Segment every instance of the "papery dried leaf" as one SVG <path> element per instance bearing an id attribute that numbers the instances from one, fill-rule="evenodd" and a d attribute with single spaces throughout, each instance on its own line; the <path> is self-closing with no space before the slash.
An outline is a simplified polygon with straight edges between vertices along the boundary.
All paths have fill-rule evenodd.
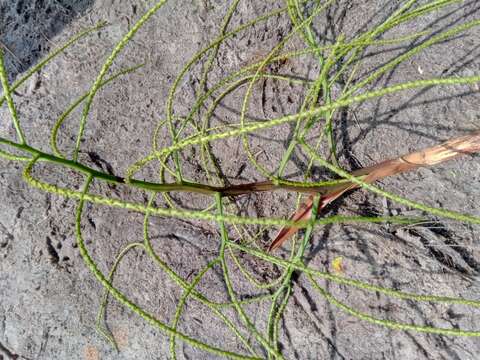
<path id="1" fill-rule="evenodd" d="M 312 214 L 312 210 L 314 195 L 311 195 L 300 207 L 292 216 L 289 220 L 298 221 L 306 221 L 310 219 Z M 329 192 L 321 197 L 319 204 L 317 214 L 330 203 L 340 196 L 346 191 L 350 190 L 352 187 L 352 185 L 347 183 L 339 188 L 335 187 L 336 190 Z M 299 228 L 293 226 L 291 227 L 283 227 L 279 232 L 269 247 L 269 251 L 274 250 L 279 247 L 299 230 Z"/>
<path id="2" fill-rule="evenodd" d="M 441 144 L 421 151 L 411 153 L 400 157 L 396 159 L 387 160 L 372 166 L 366 167 L 353 172 L 352 175 L 357 177 L 364 176 L 363 181 L 367 183 L 372 183 L 382 178 L 422 167 L 435 165 L 462 155 L 480 152 L 480 131 L 476 131 L 468 135 L 452 139 Z M 330 203 L 347 191 L 360 187 L 358 184 L 349 182 L 332 187 L 326 194 L 322 195 L 318 211 L 319 212 Z M 277 249 L 300 229 L 293 226 L 287 227 L 281 229 L 269 247 L 269 251 Z M 312 214 L 313 194 L 307 201 L 300 206 L 300 209 L 295 212 L 290 219 L 296 221 L 303 220 L 305 221 L 310 219 Z"/>

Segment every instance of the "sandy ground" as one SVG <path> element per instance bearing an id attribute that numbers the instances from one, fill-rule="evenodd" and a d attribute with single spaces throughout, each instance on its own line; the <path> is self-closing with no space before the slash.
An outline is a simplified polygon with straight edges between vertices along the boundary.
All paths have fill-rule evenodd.
<path id="1" fill-rule="evenodd" d="M 0 359 L 168 359 L 168 336 L 113 301 L 108 308 L 107 321 L 121 349 L 118 354 L 95 330 L 95 318 L 103 290 L 86 267 L 75 244 L 74 215 L 76 203 L 29 188 L 22 180 L 22 165 L 0 159 Z M 15 98 L 27 137 L 38 147 L 48 151 L 48 133 L 55 120 L 71 102 L 88 89 L 114 45 L 152 3 L 138 0 L 59 1 L 55 0 L 1 0 L 0 5 L 0 45 L 5 49 L 7 70 L 14 80 L 53 48 L 84 28 L 106 19 L 110 25 L 99 33 L 84 39 L 46 67 L 20 90 Z M 115 63 L 115 70 L 145 62 L 145 67 L 102 90 L 92 109 L 80 157 L 85 163 L 124 174 L 131 161 L 147 154 L 155 123 L 164 116 L 167 92 L 181 66 L 216 35 L 227 5 L 222 1 L 170 1 L 140 31 Z M 310 267 L 330 270 L 333 258 L 343 256 L 345 275 L 400 290 L 479 299 L 480 289 L 479 227 L 431 218 L 436 226 L 350 225 L 318 228 L 307 254 Z M 459 86 L 406 92 L 346 109 L 335 120 L 341 163 L 346 169 L 354 169 L 406 153 L 478 128 L 480 117 L 478 87 Z M 478 359 L 480 342 L 474 338 L 440 336 L 390 330 L 360 321 L 331 306 L 300 276 L 295 281 L 293 296 L 285 312 L 280 340 L 287 359 Z M 429 204 L 480 216 L 480 157 L 472 156 L 382 181 L 381 187 Z M 425 325 L 478 330 L 480 311 L 469 308 L 397 300 L 328 283 L 327 289 L 352 306 L 383 318 Z M 219 236 L 216 224 L 158 218 L 151 219 L 155 245 L 168 264 L 185 277 L 200 270 L 217 252 Z M 403 81 L 450 75 L 467 76 L 480 73 L 480 31 L 476 29 L 463 36 L 436 46 L 397 67 L 374 85 L 380 87 Z M 171 322 L 181 291 L 141 250 L 130 254 L 121 265 L 115 281 L 123 291 L 165 322 Z M 103 272 L 110 268 L 115 255 L 129 242 L 142 240 L 142 215 L 100 206 L 88 206 L 83 225 L 88 245 Z M 223 45 L 211 76 L 212 81 L 259 59 L 292 29 L 285 15 L 255 26 Z M 316 23 L 320 35 L 329 40 L 341 33 L 352 34 L 384 19 L 399 1 L 340 1 Z M 272 118 L 298 111 L 303 94 L 290 86 L 268 80 L 258 87 L 250 111 L 250 117 Z M 238 352 L 245 351 L 230 333 L 199 305 L 191 301 L 179 329 L 206 342 Z M 467 0 L 398 30 L 396 37 L 427 29 L 439 29 L 480 18 L 480 3 Z M 370 215 L 420 214 L 359 190 L 329 209 L 329 214 Z M 225 176 L 233 183 L 263 179 L 252 167 L 238 140 L 215 143 L 214 150 Z M 288 125 L 250 138 L 251 147 L 265 166 L 280 160 L 290 129 Z M 252 196 L 246 211 L 259 216 L 289 214 L 295 196 L 283 194 Z M 231 26 L 280 6 L 280 2 L 242 1 Z M 175 110 L 181 115 L 189 109 L 199 77 L 198 68 L 181 85 Z M 284 62 L 276 71 L 308 78 L 317 73 L 313 59 Z M 406 50 L 399 45 L 365 55 L 365 73 Z M 59 183 L 80 185 L 79 178 L 70 173 L 60 173 L 54 167 L 38 166 L 34 175 Z M 216 114 L 218 122 L 236 120 L 242 93 L 230 95 Z M 211 272 L 198 288 L 221 300 L 226 294 L 219 272 Z M 218 358 L 180 342 L 176 345 L 179 359 L 211 359 Z M 77 111 L 61 131 L 61 149 L 72 149 Z M 246 265 L 261 278 L 269 278 L 277 270 L 246 257 Z M 2 136 L 15 134 L 8 122 L 8 109 L 0 108 Z M 246 308 L 259 325 L 269 309 L 261 306 Z M 142 193 L 118 188 L 114 196 L 141 201 Z M 290 174 L 305 169 L 305 159 L 300 153 L 288 167 Z M 195 155 L 184 158 L 186 174 L 197 176 Z M 247 294 L 250 290 L 241 274 L 233 273 L 234 283 Z M 178 202 L 203 202 L 179 196 Z M 112 190 L 102 185 L 96 190 L 107 193 Z"/>

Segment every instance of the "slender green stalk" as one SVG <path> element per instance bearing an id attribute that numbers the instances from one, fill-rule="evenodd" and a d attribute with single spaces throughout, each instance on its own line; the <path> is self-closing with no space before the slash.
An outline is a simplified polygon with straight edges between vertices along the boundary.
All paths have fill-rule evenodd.
<path id="1" fill-rule="evenodd" d="M 130 301 L 127 297 L 111 284 L 101 271 L 98 269 L 97 265 L 90 255 L 83 239 L 81 227 L 81 220 L 84 203 L 84 197 L 93 178 L 88 176 L 82 191 L 76 214 L 76 228 L 77 244 L 84 262 L 92 273 L 97 279 L 109 292 L 116 300 L 154 326 L 172 336 L 173 334 L 187 343 L 195 347 L 222 356 L 229 357 L 235 359 L 259 359 L 254 357 L 249 357 L 240 355 L 211 346 L 179 332 L 163 323 L 134 303 Z"/>
<path id="2" fill-rule="evenodd" d="M 115 47 L 111 54 L 105 62 L 90 90 L 89 94 L 84 106 L 80 123 L 73 156 L 73 161 L 77 160 L 83 134 L 87 119 L 94 97 L 102 85 L 103 80 L 114 61 L 119 54 L 138 31 L 145 23 L 151 17 L 165 4 L 166 0 L 161 0 L 145 13 Z"/>
<path id="3" fill-rule="evenodd" d="M 105 339 L 111 343 L 114 348 L 118 351 L 119 349 L 117 343 L 115 339 L 108 328 L 105 322 L 105 317 L 106 309 L 108 302 L 109 292 L 105 290 L 101 304 L 99 310 L 97 314 L 96 325 L 96 329 Z M 139 247 L 143 248 L 145 246 L 141 243 L 131 243 L 122 250 L 116 258 L 108 276 L 108 281 L 113 284 L 113 278 L 120 263 L 128 252 L 133 249 Z"/>
<path id="4" fill-rule="evenodd" d="M 43 68 L 51 61 L 61 54 L 65 52 L 68 48 L 76 43 L 81 39 L 88 35 L 101 29 L 106 26 L 106 22 L 99 22 L 96 26 L 87 29 L 83 31 L 69 39 L 66 43 L 53 51 L 49 54 L 43 59 L 28 70 L 25 75 L 24 75 L 13 83 L 10 88 L 11 92 L 15 91 L 19 87 L 27 81 L 32 76 Z M 0 106 L 2 105 L 6 98 L 3 95 L 0 99 Z"/>
<path id="5" fill-rule="evenodd" d="M 0 48 L 0 80 L 3 88 L 4 96 L 7 102 L 11 115 L 13 123 L 17 133 L 17 136 L 21 144 L 25 144 L 26 142 L 25 136 L 19 122 L 17 111 L 12 98 L 11 93 L 11 89 L 8 81 L 8 77 L 5 69 L 3 52 Z"/>

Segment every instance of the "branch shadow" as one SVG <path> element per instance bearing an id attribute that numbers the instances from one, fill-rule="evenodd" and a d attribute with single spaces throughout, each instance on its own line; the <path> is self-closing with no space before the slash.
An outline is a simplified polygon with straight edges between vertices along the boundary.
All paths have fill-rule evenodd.
<path id="1" fill-rule="evenodd" d="M 377 100 L 371 117 L 366 120 L 370 125 L 362 130 L 359 135 L 352 139 L 349 139 L 348 128 L 343 120 L 341 127 L 339 136 L 342 142 L 344 154 L 350 149 L 352 144 L 364 137 L 370 132 L 380 126 L 387 124 L 394 126 L 391 122 L 392 118 L 400 112 L 409 108 L 431 104 L 471 95 L 475 94 L 475 90 L 456 94 L 449 96 L 421 101 L 415 101 L 420 97 L 425 95 L 434 87 L 425 87 L 415 92 L 399 106 L 392 110 L 381 112 L 382 102 L 382 97 Z M 452 76 L 459 73 L 463 69 L 470 65 L 480 54 L 480 45 L 477 45 L 462 56 L 452 59 L 449 66 L 440 73 L 439 76 Z M 422 44 L 438 34 L 460 23 L 467 18 L 480 10 L 480 6 L 476 6 L 466 13 L 454 18 L 431 34 L 421 40 L 417 39 L 412 41 L 399 56 L 400 56 L 414 47 Z M 475 1 L 470 1 L 451 11 L 437 19 L 427 24 L 422 30 L 427 30 L 441 21 L 449 18 L 473 4 L 479 4 Z M 389 86 L 399 66 L 398 65 L 375 81 L 370 87 L 374 89 L 380 82 L 382 87 Z M 395 127 L 399 129 L 408 128 L 408 131 L 417 131 L 406 124 L 396 124 Z M 426 133 L 417 132 L 417 134 L 431 139 L 433 136 Z M 377 69 L 386 64 L 386 62 L 376 67 Z M 435 126 L 443 126 L 436 124 Z M 433 140 L 440 140 L 436 138 Z"/>
<path id="2" fill-rule="evenodd" d="M 50 39 L 60 32 L 74 20 L 85 13 L 86 13 L 96 0 L 9 0 L 0 4 L 0 47 L 5 55 L 5 65 L 10 81 L 33 66 L 55 46 Z"/>

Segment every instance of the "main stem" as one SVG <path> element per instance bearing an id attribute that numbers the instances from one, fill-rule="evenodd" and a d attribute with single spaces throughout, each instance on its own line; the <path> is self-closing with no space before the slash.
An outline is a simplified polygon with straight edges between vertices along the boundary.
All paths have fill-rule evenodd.
<path id="1" fill-rule="evenodd" d="M 142 189 L 160 192 L 169 192 L 173 191 L 201 193 L 201 194 L 212 195 L 219 193 L 223 197 L 229 197 L 236 196 L 258 192 L 264 192 L 278 190 L 286 190 L 307 193 L 315 193 L 324 192 L 328 185 L 328 181 L 325 186 L 301 186 L 278 184 L 274 184 L 270 181 L 256 182 L 245 184 L 226 186 L 228 187 L 220 187 L 197 183 L 193 183 L 184 181 L 180 183 L 157 183 L 133 179 L 128 179 L 103 172 L 92 168 L 73 160 L 67 159 L 43 152 L 26 144 L 19 144 L 9 140 L 0 137 L 0 144 L 4 144 L 29 153 L 34 156 L 38 157 L 37 161 L 45 161 L 50 163 L 62 165 L 90 176 L 96 179 L 100 179 L 113 184 L 125 184 Z"/>

